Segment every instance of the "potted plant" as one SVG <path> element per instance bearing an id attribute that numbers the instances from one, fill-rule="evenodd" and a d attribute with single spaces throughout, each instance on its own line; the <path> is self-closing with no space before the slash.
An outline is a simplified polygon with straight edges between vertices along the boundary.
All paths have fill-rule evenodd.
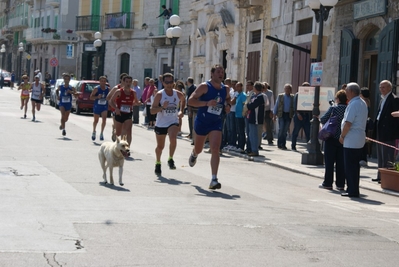
<path id="1" fill-rule="evenodd" d="M 60 39 L 60 35 L 56 33 L 53 34 L 53 39 L 59 40 Z"/>
<path id="2" fill-rule="evenodd" d="M 65 31 L 69 34 L 74 32 L 72 31 L 74 30 L 69 29 Z"/>
<path id="3" fill-rule="evenodd" d="M 57 31 L 57 29 L 50 29 L 50 32 L 56 33 Z"/>
<path id="4" fill-rule="evenodd" d="M 399 161 L 394 163 L 392 162 L 388 162 L 388 164 L 392 166 L 389 168 L 379 168 L 378 171 L 380 172 L 381 184 L 381 188 L 394 191 L 399 192 Z"/>

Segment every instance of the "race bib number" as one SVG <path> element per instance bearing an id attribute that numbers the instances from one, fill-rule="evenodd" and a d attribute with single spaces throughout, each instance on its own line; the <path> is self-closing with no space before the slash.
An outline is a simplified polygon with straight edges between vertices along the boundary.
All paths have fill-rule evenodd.
<path id="1" fill-rule="evenodd" d="M 27 90 L 23 90 L 22 93 L 22 95 L 27 96 L 29 95 L 29 91 Z"/>
<path id="2" fill-rule="evenodd" d="M 103 98 L 101 99 L 99 99 L 98 102 L 99 105 L 106 105 L 107 104 L 107 100 Z"/>
<path id="3" fill-rule="evenodd" d="M 169 107 L 167 108 L 163 111 L 166 117 L 167 116 L 176 116 L 177 112 L 177 111 L 176 107 Z"/>
<path id="4" fill-rule="evenodd" d="M 223 106 L 219 105 L 215 106 L 212 106 L 208 107 L 208 108 L 207 112 L 211 114 L 218 115 L 219 115 L 223 112 L 222 111 Z"/>
<path id="5" fill-rule="evenodd" d="M 71 101 L 69 96 L 63 96 L 62 99 L 62 103 L 70 103 Z"/>
<path id="6" fill-rule="evenodd" d="M 131 111 L 131 109 L 129 105 L 122 105 L 120 109 L 120 111 L 126 113 L 130 113 Z"/>

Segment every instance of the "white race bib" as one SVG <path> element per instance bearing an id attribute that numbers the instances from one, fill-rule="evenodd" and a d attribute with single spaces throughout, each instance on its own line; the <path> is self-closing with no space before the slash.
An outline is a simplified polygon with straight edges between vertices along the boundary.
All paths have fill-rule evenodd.
<path id="1" fill-rule="evenodd" d="M 101 105 L 106 105 L 107 104 L 107 100 L 103 98 L 102 98 L 98 100 L 98 104 Z"/>
<path id="2" fill-rule="evenodd" d="M 218 115 L 219 115 L 223 112 L 222 111 L 223 106 L 222 105 L 218 105 L 216 106 L 212 106 L 208 107 L 208 108 L 207 112 L 211 114 Z"/>
<path id="3" fill-rule="evenodd" d="M 29 91 L 27 90 L 23 90 L 22 95 L 28 96 L 29 95 Z"/>
<path id="4" fill-rule="evenodd" d="M 120 111 L 126 113 L 130 113 L 131 111 L 131 109 L 129 105 L 122 105 L 120 109 Z"/>
<path id="5" fill-rule="evenodd" d="M 177 108 L 175 107 L 169 107 L 167 108 L 166 108 L 163 112 L 165 116 L 172 116 L 176 117 L 177 115 Z"/>
<path id="6" fill-rule="evenodd" d="M 62 103 L 70 103 L 70 97 L 68 96 L 62 96 Z"/>

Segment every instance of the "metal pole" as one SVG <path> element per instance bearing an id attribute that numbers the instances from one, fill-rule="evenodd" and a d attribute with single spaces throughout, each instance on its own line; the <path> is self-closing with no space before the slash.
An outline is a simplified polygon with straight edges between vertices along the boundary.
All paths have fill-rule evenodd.
<path id="1" fill-rule="evenodd" d="M 20 55 L 20 59 L 19 66 L 20 64 L 19 74 L 19 78 L 18 76 L 19 85 L 21 83 L 22 69 L 22 53 L 23 53 L 21 50 Z"/>
<path id="2" fill-rule="evenodd" d="M 178 37 L 172 37 L 172 41 L 171 39 L 172 45 L 172 52 L 171 67 L 171 71 L 174 76 L 175 57 L 175 48 L 177 41 Z"/>
<path id="3" fill-rule="evenodd" d="M 96 80 L 99 80 L 100 70 L 100 59 L 99 57 L 100 47 L 96 47 L 97 51 L 97 65 Z"/>
<path id="4" fill-rule="evenodd" d="M 318 135 L 320 124 L 318 116 L 320 115 L 319 103 L 320 104 L 319 97 L 320 99 L 320 86 L 316 86 L 315 89 L 313 109 L 312 112 L 313 118 L 311 122 L 311 132 L 310 141 L 307 146 L 308 153 L 302 154 L 302 164 L 311 165 L 322 165 L 324 161 L 323 159 L 323 155 L 321 152 L 320 144 L 318 139 Z M 325 10 L 324 6 L 320 5 L 319 27 L 318 41 L 317 50 L 317 57 L 316 61 L 321 63 L 322 59 L 322 51 L 323 31 Z"/>

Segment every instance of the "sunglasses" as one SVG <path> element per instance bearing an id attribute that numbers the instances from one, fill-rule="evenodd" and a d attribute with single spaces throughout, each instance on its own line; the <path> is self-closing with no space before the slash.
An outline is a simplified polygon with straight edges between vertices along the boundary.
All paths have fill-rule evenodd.
<path id="1" fill-rule="evenodd" d="M 164 81 L 165 84 L 173 84 L 175 82 L 171 81 Z"/>

